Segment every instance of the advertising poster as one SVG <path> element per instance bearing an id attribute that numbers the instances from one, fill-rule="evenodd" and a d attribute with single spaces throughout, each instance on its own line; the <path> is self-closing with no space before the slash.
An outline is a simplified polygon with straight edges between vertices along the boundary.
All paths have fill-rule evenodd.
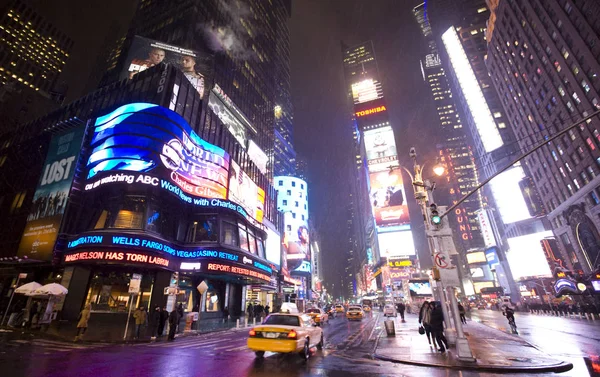
<path id="1" fill-rule="evenodd" d="M 382 227 L 396 225 L 410 224 L 410 220 L 403 181 L 400 168 L 395 170 L 370 173 L 370 183 L 371 189 L 370 194 L 370 198 L 377 226 Z"/>
<path id="2" fill-rule="evenodd" d="M 410 280 L 408 284 L 411 296 L 429 296 L 433 295 L 432 289 L 429 281 L 425 280 Z"/>
<path id="3" fill-rule="evenodd" d="M 266 255 L 266 259 L 278 267 L 282 266 L 281 265 L 281 237 L 275 226 L 269 221 L 265 219 L 263 223 L 265 225 L 267 234 L 267 238 L 265 242 Z"/>
<path id="4" fill-rule="evenodd" d="M 384 170 L 394 163 L 397 165 L 397 153 L 393 130 L 390 126 L 364 131 L 364 139 L 367 158 L 367 162 L 369 166 L 369 171 L 374 172 L 379 170 L 378 167 Z"/>
<path id="5" fill-rule="evenodd" d="M 265 191 L 257 186 L 251 179 L 239 166 L 236 162 L 232 160 L 230 167 L 229 194 L 229 200 L 239 204 L 246 210 L 249 216 L 250 216 L 262 224 L 264 213 Z"/>
<path id="6" fill-rule="evenodd" d="M 412 233 L 409 229 L 404 231 L 382 232 L 378 232 L 378 240 L 380 251 L 380 255 L 385 258 L 404 256 L 411 256 L 416 254 Z"/>
<path id="7" fill-rule="evenodd" d="M 284 253 L 286 256 L 288 270 L 293 274 L 311 273 L 311 262 L 309 231 L 307 222 L 295 219 L 289 211 L 284 214 L 284 222 L 285 230 L 283 243 L 284 247 Z"/>
<path id="8" fill-rule="evenodd" d="M 20 242 L 18 252 L 18 257 L 26 257 L 33 260 L 51 260 L 54 246 L 66 206 L 80 150 L 84 131 L 83 127 L 56 135 L 52 137 L 40 180 L 37 187 L 33 198 L 31 210 L 26 223 L 25 230 Z"/>
<path id="9" fill-rule="evenodd" d="M 184 74 L 198 92 L 200 98 L 204 98 L 208 92 L 207 88 L 213 65 L 213 56 L 209 53 L 190 50 L 149 39 L 138 36 L 135 36 L 129 50 L 124 69 L 121 73 L 121 79 L 132 78 L 138 73 L 154 66 L 164 64 L 170 64 L 179 68 Z"/>
<path id="10" fill-rule="evenodd" d="M 86 191 L 105 185 L 123 181 L 128 184 L 143 184 L 162 188 L 171 192 L 187 202 L 192 203 L 192 197 L 226 199 L 229 180 L 230 155 L 222 149 L 201 139 L 181 116 L 173 111 L 154 104 L 142 103 L 135 103 L 122 106 L 110 113 L 96 119 L 91 144 L 91 153 L 87 163 L 87 176 Z"/>

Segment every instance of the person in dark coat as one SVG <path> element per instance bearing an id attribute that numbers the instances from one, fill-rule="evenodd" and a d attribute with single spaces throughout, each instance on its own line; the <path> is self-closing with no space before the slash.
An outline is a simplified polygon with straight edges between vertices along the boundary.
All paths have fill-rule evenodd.
<path id="1" fill-rule="evenodd" d="M 178 319 L 177 326 L 177 332 L 179 332 L 179 325 L 181 321 L 181 320 L 184 316 L 184 312 L 183 305 L 180 303 L 177 308 Z"/>
<path id="2" fill-rule="evenodd" d="M 401 319 L 404 323 L 405 318 L 404 317 L 405 310 L 406 308 L 404 303 L 402 302 L 401 302 L 397 304 L 397 310 L 401 317 Z"/>
<path id="3" fill-rule="evenodd" d="M 460 303 L 458 303 L 458 308 L 460 316 L 460 319 L 463 324 L 466 324 L 465 310 L 464 306 Z"/>
<path id="4" fill-rule="evenodd" d="M 248 303 L 248 305 L 246 311 L 248 316 L 248 320 L 250 320 L 254 315 L 254 308 L 252 304 L 253 303 Z"/>
<path id="5" fill-rule="evenodd" d="M 179 322 L 179 315 L 176 309 L 174 309 L 169 315 L 168 322 L 169 320 L 169 329 L 168 340 L 170 341 L 174 340 L 177 327 L 177 326 Z"/>
<path id="6" fill-rule="evenodd" d="M 169 313 L 168 313 L 165 305 L 159 312 L 159 318 L 157 335 L 159 338 L 162 337 L 164 330 L 165 324 L 169 317 Z"/>
<path id="7" fill-rule="evenodd" d="M 226 306 L 223 310 L 223 314 L 224 322 L 227 323 L 228 323 L 229 319 L 229 315 L 230 315 L 228 307 Z"/>
<path id="8" fill-rule="evenodd" d="M 433 305 L 433 309 L 431 312 L 431 320 L 430 324 L 434 338 L 437 342 L 440 352 L 444 353 L 448 347 L 448 343 L 446 338 L 444 334 L 444 328 L 443 326 L 444 322 L 444 318 L 441 303 L 437 302 L 433 302 L 429 305 Z"/>
<path id="9" fill-rule="evenodd" d="M 270 309 L 269 305 L 266 305 L 264 309 L 265 315 L 265 317 L 269 315 Z"/>
<path id="10" fill-rule="evenodd" d="M 433 344 L 435 348 L 435 339 L 432 335 L 432 331 L 430 323 L 431 321 L 431 304 L 426 300 L 421 307 L 419 314 L 419 318 L 418 321 L 423 327 L 429 343 L 431 346 L 431 337 L 434 341 Z"/>
<path id="11" fill-rule="evenodd" d="M 150 314 L 149 318 L 150 332 L 150 337 L 152 338 L 157 336 L 157 332 L 160 320 L 160 314 L 161 308 L 157 304 L 154 309 Z"/>

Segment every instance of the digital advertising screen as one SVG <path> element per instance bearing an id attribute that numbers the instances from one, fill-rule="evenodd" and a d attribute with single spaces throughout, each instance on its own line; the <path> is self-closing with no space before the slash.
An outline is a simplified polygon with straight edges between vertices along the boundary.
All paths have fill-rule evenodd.
<path id="1" fill-rule="evenodd" d="M 406 224 L 410 224 L 410 218 L 402 176 L 400 168 L 395 170 L 378 172 L 369 174 L 371 187 L 370 198 L 377 226 L 381 227 Z"/>
<path id="2" fill-rule="evenodd" d="M 393 163 L 397 164 L 397 151 L 393 131 L 390 126 L 364 131 L 364 140 L 369 171 L 374 172 L 380 169 L 385 170 L 389 170 L 389 165 Z"/>
<path id="3" fill-rule="evenodd" d="M 425 280 L 409 280 L 408 284 L 411 296 L 432 296 L 433 294 L 431 286 L 429 281 Z"/>
<path id="4" fill-rule="evenodd" d="M 507 253 L 507 257 L 509 265 L 515 280 L 532 277 L 551 277 L 552 273 L 541 242 L 544 238 L 553 237 L 553 231 L 545 231 L 518 237 L 508 238 L 507 241 L 510 249 Z"/>
<path id="5" fill-rule="evenodd" d="M 263 189 L 257 186 L 252 180 L 239 166 L 236 162 L 232 160 L 230 167 L 229 194 L 229 200 L 239 204 L 244 208 L 249 215 L 260 223 L 262 222 L 264 214 L 265 193 Z"/>
<path id="6" fill-rule="evenodd" d="M 30 212 L 28 216 L 24 232 L 20 242 L 17 256 L 26 257 L 32 260 L 51 260 L 53 256 L 53 251 L 68 198 L 81 148 L 84 131 L 82 127 L 55 135 L 52 137 L 42 172 L 41 178 L 35 191 Z"/>
<path id="7" fill-rule="evenodd" d="M 486 254 L 482 251 L 478 251 L 480 252 L 475 252 L 467 253 L 466 255 L 467 261 L 469 264 L 480 263 L 486 263 L 487 261 Z"/>
<path id="8" fill-rule="evenodd" d="M 408 229 L 403 231 L 383 232 L 378 232 L 378 239 L 380 255 L 387 258 L 394 257 L 416 255 L 412 232 Z"/>
<path id="9" fill-rule="evenodd" d="M 264 220 L 264 224 L 266 228 L 267 238 L 265 242 L 266 254 L 266 259 L 277 266 L 281 266 L 281 238 L 280 233 L 276 231 L 275 226 L 268 221 L 269 220 Z"/>
<path id="10" fill-rule="evenodd" d="M 121 73 L 121 79 L 132 78 L 138 73 L 152 67 L 163 64 L 170 64 L 179 68 L 197 91 L 201 99 L 204 98 L 208 92 L 208 83 L 212 82 L 210 78 L 212 74 L 213 64 L 213 55 L 208 52 L 195 51 L 149 39 L 138 36 L 135 36 L 129 49 L 124 69 Z"/>
<path id="11" fill-rule="evenodd" d="M 307 221 L 304 221 L 294 218 L 291 212 L 284 212 L 284 224 L 285 230 L 283 243 L 286 260 L 287 268 L 293 276 L 295 274 L 309 273 L 311 269 L 310 264 L 311 260 L 310 245 L 310 236 Z"/>
<path id="12" fill-rule="evenodd" d="M 242 123 L 217 95 L 211 91 L 209 97 L 208 106 L 211 110 L 221 121 L 244 149 L 247 146 L 248 134 L 246 128 Z"/>
<path id="13" fill-rule="evenodd" d="M 371 101 L 382 98 L 382 92 L 381 85 L 376 79 L 369 78 L 351 85 L 351 88 L 353 99 L 354 104 L 359 104 Z"/>

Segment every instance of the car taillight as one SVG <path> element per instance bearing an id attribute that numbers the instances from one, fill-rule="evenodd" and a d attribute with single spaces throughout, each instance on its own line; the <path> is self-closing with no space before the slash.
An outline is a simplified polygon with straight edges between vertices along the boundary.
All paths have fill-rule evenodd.
<path id="1" fill-rule="evenodd" d="M 295 330 L 291 330 L 287 335 L 287 338 L 290 339 L 297 339 L 297 334 Z"/>
<path id="2" fill-rule="evenodd" d="M 249 336 L 252 337 L 256 336 L 256 331 L 253 329 L 249 331 Z"/>
<path id="3" fill-rule="evenodd" d="M 317 313 L 316 318 L 320 318 L 321 316 L 322 315 L 318 314 Z"/>

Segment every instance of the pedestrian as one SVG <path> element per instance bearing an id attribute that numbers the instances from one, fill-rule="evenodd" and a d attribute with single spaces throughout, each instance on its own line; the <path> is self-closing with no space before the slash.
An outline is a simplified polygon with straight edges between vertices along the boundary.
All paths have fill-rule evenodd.
<path id="1" fill-rule="evenodd" d="M 458 303 L 458 308 L 460 316 L 460 319 L 463 324 L 466 324 L 465 310 L 464 306 L 460 303 Z"/>
<path id="2" fill-rule="evenodd" d="M 444 353 L 448 347 L 448 343 L 446 338 L 444 334 L 444 319 L 443 312 L 441 307 L 441 303 L 437 302 L 432 302 L 433 309 L 431 311 L 431 318 L 430 323 L 432 332 L 437 343 L 439 348 L 440 352 Z"/>
<path id="3" fill-rule="evenodd" d="M 259 302 L 258 304 L 254 306 L 254 313 L 256 317 L 256 320 L 260 322 L 261 320 L 262 315 L 263 311 L 263 307 Z"/>
<path id="4" fill-rule="evenodd" d="M 157 337 L 157 332 L 160 320 L 161 308 L 157 305 L 152 312 L 149 319 L 150 329 L 150 337 L 152 338 Z"/>
<path id="5" fill-rule="evenodd" d="M 158 312 L 160 313 L 159 317 L 158 330 L 157 335 L 159 338 L 163 336 L 164 328 L 169 316 L 169 314 L 166 308 L 166 306 L 165 306 Z"/>
<path id="6" fill-rule="evenodd" d="M 223 310 L 223 314 L 224 322 L 227 323 L 228 323 L 229 319 L 229 310 L 227 306 L 225 306 Z"/>
<path id="7" fill-rule="evenodd" d="M 40 305 L 38 301 L 34 301 L 34 302 L 29 309 L 28 318 L 26 326 L 30 328 L 32 327 L 32 321 L 34 316 L 39 310 Z"/>
<path id="8" fill-rule="evenodd" d="M 179 319 L 179 315 L 176 309 L 174 309 L 169 315 L 168 322 L 169 320 L 169 329 L 168 340 L 170 341 L 174 340 L 176 331 L 178 325 Z"/>
<path id="9" fill-rule="evenodd" d="M 75 338 L 75 342 L 81 339 L 85 333 L 87 329 L 89 320 L 91 315 L 91 304 L 87 304 L 84 308 L 80 313 L 79 316 L 79 320 L 77 324 L 77 334 Z"/>
<path id="10" fill-rule="evenodd" d="M 267 304 L 264 309 L 265 313 L 265 317 L 269 315 L 270 309 L 269 305 Z"/>
<path id="11" fill-rule="evenodd" d="M 432 335 L 431 324 L 430 325 L 431 319 L 431 304 L 426 300 L 421 307 L 419 314 L 419 322 L 423 327 L 429 343 L 431 346 L 432 342 L 431 343 L 432 337 L 434 341 L 433 344 L 435 348 L 435 339 Z"/>
<path id="12" fill-rule="evenodd" d="M 397 310 L 401 317 L 402 322 L 405 322 L 405 320 L 404 316 L 406 307 L 404 303 L 402 301 L 397 304 Z"/>
<path id="13" fill-rule="evenodd" d="M 181 321 L 181 320 L 184 316 L 184 311 L 182 303 L 180 303 L 177 308 L 178 319 L 177 328 L 177 332 L 181 332 L 179 330 L 179 325 Z"/>
<path id="14" fill-rule="evenodd" d="M 252 304 L 253 303 L 248 303 L 248 306 L 246 311 L 247 313 L 248 320 L 250 320 L 254 315 L 254 308 Z"/>
<path id="15" fill-rule="evenodd" d="M 134 312 L 133 317 L 135 320 L 135 330 L 134 339 L 139 339 L 142 327 L 146 326 L 147 320 L 147 315 L 146 308 L 142 306 L 141 306 Z"/>

